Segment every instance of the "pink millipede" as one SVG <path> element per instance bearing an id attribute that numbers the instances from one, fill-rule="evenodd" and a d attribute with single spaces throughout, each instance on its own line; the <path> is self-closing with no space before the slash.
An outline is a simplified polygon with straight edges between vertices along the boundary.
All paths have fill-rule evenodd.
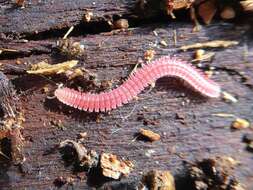
<path id="1" fill-rule="evenodd" d="M 108 111 L 116 108 L 122 105 L 127 103 L 136 96 L 146 87 L 151 83 L 164 76 L 169 76 L 176 77 L 182 79 L 186 82 L 197 91 L 206 97 L 217 98 L 220 96 L 221 90 L 219 85 L 212 81 L 202 74 L 196 69 L 193 66 L 175 58 L 171 58 L 170 56 L 165 56 L 150 63 L 145 65 L 130 76 L 122 85 L 115 89 L 109 92 L 105 92 L 97 94 L 83 93 L 67 88 L 60 88 L 56 89 L 55 94 L 58 100 L 67 105 L 83 110 L 91 112 Z"/>

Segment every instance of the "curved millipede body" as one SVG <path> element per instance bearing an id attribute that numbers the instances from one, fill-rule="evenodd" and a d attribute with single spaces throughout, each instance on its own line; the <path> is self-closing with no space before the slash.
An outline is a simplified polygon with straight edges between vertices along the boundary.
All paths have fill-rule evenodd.
<path id="1" fill-rule="evenodd" d="M 91 112 L 108 111 L 116 108 L 122 105 L 127 103 L 136 96 L 146 87 L 151 83 L 155 81 L 159 78 L 166 76 L 170 76 L 175 77 L 182 79 L 190 85 L 194 89 L 203 95 L 207 97 L 216 98 L 220 96 L 221 89 L 219 85 L 214 82 L 210 80 L 191 65 L 184 62 L 175 58 L 171 58 L 170 56 L 165 56 L 146 65 L 139 69 L 133 74 L 119 87 L 108 92 L 98 93 L 100 94 L 83 93 L 67 88 L 60 88 L 56 89 L 55 94 L 58 100 L 72 107 Z"/>

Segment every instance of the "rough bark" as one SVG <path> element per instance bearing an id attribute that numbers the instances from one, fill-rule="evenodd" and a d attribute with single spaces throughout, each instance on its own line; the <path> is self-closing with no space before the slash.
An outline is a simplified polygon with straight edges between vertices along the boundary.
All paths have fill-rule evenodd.
<path id="1" fill-rule="evenodd" d="M 88 149 L 93 149 L 99 152 L 110 152 L 129 159 L 135 163 L 135 168 L 129 177 L 119 182 L 113 182 L 115 188 L 119 187 L 131 189 L 141 176 L 141 172 L 146 172 L 152 169 L 170 169 L 174 175 L 181 175 L 183 168 L 183 161 L 189 161 L 217 155 L 227 155 L 239 160 L 242 164 L 235 170 L 235 175 L 248 190 L 253 188 L 253 166 L 252 153 L 246 150 L 242 138 L 243 134 L 249 130 L 231 131 L 229 127 L 233 119 L 213 116 L 214 113 L 231 113 L 237 116 L 251 120 L 253 115 L 252 110 L 253 95 L 252 86 L 253 68 L 252 64 L 253 58 L 252 54 L 245 54 L 246 50 L 252 52 L 252 41 L 248 27 L 220 23 L 205 27 L 199 33 L 192 33 L 192 24 L 182 23 L 149 24 L 145 26 L 133 28 L 126 31 L 109 32 L 84 36 L 80 34 L 72 39 L 85 45 L 85 55 L 79 58 L 80 66 L 97 75 L 98 84 L 103 80 L 113 80 L 113 87 L 123 82 L 140 59 L 143 59 L 144 52 L 148 49 L 155 49 L 157 58 L 163 55 L 174 55 L 190 61 L 194 51 L 181 52 L 177 49 L 183 45 L 217 39 L 236 40 L 240 41 L 240 45 L 224 49 L 219 48 L 212 50 L 216 53 L 214 59 L 210 62 L 204 63 L 204 70 L 210 66 L 215 67 L 215 74 L 212 78 L 221 84 L 222 88 L 237 97 L 239 101 L 235 104 L 227 103 L 220 99 L 215 100 L 203 98 L 176 80 L 168 78 L 164 78 L 158 81 L 154 89 L 147 89 L 139 95 L 138 99 L 108 114 L 94 114 L 71 109 L 55 100 L 47 99 L 48 93 L 44 93 L 42 89 L 47 84 L 51 93 L 57 87 L 56 82 L 68 83 L 64 78 L 56 76 L 48 78 L 38 76 L 28 75 L 24 72 L 30 65 L 46 59 L 51 63 L 56 63 L 67 60 L 66 56 L 60 55 L 51 49 L 58 38 L 43 39 L 24 43 L 13 40 L 0 42 L 0 48 L 9 48 L 18 50 L 18 52 L 0 54 L 3 71 L 11 78 L 19 93 L 26 120 L 22 132 L 25 139 L 24 146 L 26 159 L 27 171 L 23 174 L 17 167 L 3 161 L 1 166 L 0 185 L 2 189 L 18 188 L 23 189 L 55 189 L 54 180 L 60 176 L 70 176 L 79 172 L 75 171 L 72 165 L 68 166 L 64 163 L 60 153 L 55 147 L 60 142 L 67 139 L 75 140 L 80 132 L 87 132 L 88 136 L 85 141 Z M 125 14 L 121 3 L 113 1 L 100 6 L 85 5 L 79 1 L 75 3 L 68 3 L 64 1 L 56 1 L 52 6 L 59 8 L 51 9 L 46 6 L 51 6 L 48 2 L 40 6 L 32 6 L 23 10 L 13 10 L 8 13 L 6 8 L 2 13 L 1 23 L 5 23 L 0 31 L 6 34 L 15 31 L 19 33 L 31 33 L 36 30 L 46 31 L 79 22 L 84 10 L 88 8 L 93 8 L 98 11 L 95 15 L 105 15 L 105 9 L 108 15 L 113 15 L 115 10 L 119 14 Z M 50 17 L 54 14 L 53 10 L 65 16 L 69 13 L 69 20 L 63 23 L 57 19 L 61 18 L 57 16 L 51 26 L 39 21 L 37 22 L 42 24 L 29 26 L 30 18 L 35 18 L 34 13 L 48 9 L 46 16 Z M 161 140 L 153 143 L 133 139 L 140 128 L 151 129 L 161 135 Z M 88 174 L 88 179 L 82 181 L 75 175 L 74 189 L 81 189 L 102 186 L 108 186 L 111 182 L 98 184 L 94 176 Z M 21 26 L 7 24 L 8 17 L 18 18 L 21 11 L 26 12 L 27 16 L 21 22 Z M 86 91 L 99 91 L 99 86 L 82 86 Z M 52 122 L 62 120 L 65 129 L 58 129 Z M 174 45 L 173 36 L 176 29 L 178 42 Z M 168 43 L 167 47 L 160 44 L 161 39 Z M 178 182 L 178 189 L 184 189 L 183 185 Z M 154 151 L 151 156 L 146 156 L 150 150 Z M 158 33 L 158 37 L 153 34 L 154 29 Z M 155 121 L 155 125 L 151 125 L 148 121 Z M 45 23 L 53 19 L 46 18 Z M 17 60 L 22 63 L 16 65 Z M 110 7 L 109 13 L 106 7 Z M 116 7 L 114 11 L 111 7 Z"/>

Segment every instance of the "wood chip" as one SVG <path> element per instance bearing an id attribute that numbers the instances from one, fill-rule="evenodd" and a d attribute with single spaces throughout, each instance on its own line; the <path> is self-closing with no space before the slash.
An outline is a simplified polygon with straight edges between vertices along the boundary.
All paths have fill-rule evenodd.
<path id="1" fill-rule="evenodd" d="M 76 60 L 70 60 L 72 61 L 67 61 L 62 63 L 51 65 L 44 61 L 38 63 L 32 66 L 31 70 L 28 70 L 27 73 L 30 74 L 35 74 L 50 75 L 63 73 L 77 65 L 78 61 Z"/>
<path id="2" fill-rule="evenodd" d="M 165 47 L 169 46 L 168 45 L 166 41 L 165 40 L 161 40 L 160 43 L 162 45 Z"/>
<path id="3" fill-rule="evenodd" d="M 88 151 L 84 146 L 83 144 L 76 142 L 72 140 L 66 140 L 61 142 L 59 148 L 65 148 L 67 146 L 71 146 L 75 151 L 77 155 L 78 159 L 78 163 L 81 167 L 85 167 L 89 169 L 95 167 L 97 167 L 99 158 L 99 155 L 95 152 L 97 151 L 92 150 Z"/>
<path id="4" fill-rule="evenodd" d="M 226 118 L 233 118 L 237 117 L 233 114 L 225 113 L 218 113 L 214 114 L 211 114 L 214 116 Z"/>
<path id="5" fill-rule="evenodd" d="M 150 61 L 154 58 L 155 52 L 155 51 L 151 49 L 146 51 L 145 51 L 144 55 L 144 59 L 149 62 Z"/>
<path id="6" fill-rule="evenodd" d="M 207 48 L 226 48 L 231 46 L 238 45 L 239 43 L 238 41 L 220 40 L 215 40 L 213 41 L 204 42 L 200 43 L 197 43 L 189 45 L 181 46 L 180 49 L 181 50 L 185 51 L 190 49 Z"/>
<path id="7" fill-rule="evenodd" d="M 240 1 L 240 3 L 244 11 L 249 12 L 253 12 L 253 0 L 246 0 L 244 1 Z"/>
<path id="8" fill-rule="evenodd" d="M 175 190 L 175 184 L 173 175 L 168 171 L 153 170 L 153 171 L 148 172 L 147 174 L 143 176 L 141 183 L 138 188 L 138 190 L 144 189 L 155 190 Z"/>
<path id="9" fill-rule="evenodd" d="M 234 122 L 233 120 L 231 127 L 234 129 L 244 129 L 249 127 L 250 125 L 250 123 L 246 120 L 241 118 L 237 118 Z"/>
<path id="10" fill-rule="evenodd" d="M 89 11 L 87 11 L 84 15 L 83 20 L 86 22 L 90 22 L 93 16 L 93 12 Z"/>
<path id="11" fill-rule="evenodd" d="M 129 26 L 128 20 L 126 19 L 119 19 L 113 22 L 113 29 L 127 29 Z"/>
<path id="12" fill-rule="evenodd" d="M 127 176 L 132 171 L 134 166 L 132 162 L 128 161 L 123 161 L 118 159 L 116 155 L 111 154 L 107 153 L 102 153 L 100 161 L 100 165 L 102 169 L 102 174 L 107 177 L 115 179 L 119 179 L 122 176 Z"/>
<path id="13" fill-rule="evenodd" d="M 227 92 L 223 91 L 222 93 L 223 97 L 222 98 L 226 101 L 234 103 L 237 103 L 238 101 L 234 96 Z"/>
<path id="14" fill-rule="evenodd" d="M 18 52 L 18 50 L 12 49 L 0 48 L 0 54 L 2 54 L 4 52 Z"/>
<path id="15" fill-rule="evenodd" d="M 215 53 L 213 52 L 209 52 L 201 55 L 195 55 L 195 59 L 192 60 L 192 62 L 196 62 L 203 61 L 201 62 L 205 61 L 209 61 L 214 57 Z"/>
<path id="16" fill-rule="evenodd" d="M 226 6 L 226 8 L 225 6 L 220 14 L 221 18 L 226 20 L 235 18 L 236 14 L 234 8 L 230 6 Z"/>
<path id="17" fill-rule="evenodd" d="M 147 138 L 151 141 L 156 141 L 160 140 L 160 135 L 150 130 L 146 130 L 142 128 L 139 130 L 139 132 L 140 134 Z"/>

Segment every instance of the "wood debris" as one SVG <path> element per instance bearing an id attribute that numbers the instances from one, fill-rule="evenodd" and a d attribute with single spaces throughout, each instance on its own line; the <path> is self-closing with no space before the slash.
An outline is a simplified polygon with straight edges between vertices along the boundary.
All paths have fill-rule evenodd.
<path id="1" fill-rule="evenodd" d="M 211 114 L 214 116 L 226 118 L 235 118 L 237 117 L 233 114 L 225 113 L 218 113 L 214 114 Z"/>
<path id="2" fill-rule="evenodd" d="M 127 29 L 129 26 L 128 20 L 126 19 L 119 19 L 115 21 L 114 20 L 112 27 L 114 29 Z"/>
<path id="3" fill-rule="evenodd" d="M 72 61 L 67 61 L 62 63 L 54 64 L 53 65 L 46 63 L 48 62 L 43 61 L 36 64 L 32 65 L 31 70 L 28 70 L 27 73 L 30 74 L 34 74 L 51 75 L 65 73 L 67 71 L 77 65 L 78 61 L 76 60 L 70 60 Z"/>
<path id="4" fill-rule="evenodd" d="M 2 54 L 4 52 L 18 52 L 18 50 L 12 49 L 0 48 L 0 54 Z"/>
<path id="5" fill-rule="evenodd" d="M 216 2 L 216 0 L 210 0 L 206 1 L 200 4 L 200 6 L 198 8 L 198 13 L 202 19 L 204 23 L 208 25 L 209 24 L 210 24 L 213 18 L 216 13 L 217 9 Z"/>
<path id="6" fill-rule="evenodd" d="M 227 92 L 223 91 L 222 94 L 223 95 L 222 98 L 226 101 L 234 103 L 237 103 L 238 101 L 234 96 Z"/>
<path id="7" fill-rule="evenodd" d="M 102 174 L 107 177 L 115 179 L 119 179 L 122 176 L 128 176 L 131 171 L 132 171 L 134 166 L 132 162 L 128 161 L 123 161 L 118 159 L 116 155 L 106 153 L 102 153 L 100 161 L 100 163 L 102 170 Z"/>
<path id="8" fill-rule="evenodd" d="M 201 30 L 201 26 L 197 18 L 196 12 L 194 7 L 191 7 L 190 9 L 190 13 L 191 19 L 194 23 L 194 25 L 193 32 L 197 32 Z"/>
<path id="9" fill-rule="evenodd" d="M 66 55 L 73 58 L 74 57 L 80 56 L 84 55 L 84 44 L 83 46 L 80 42 L 76 42 L 71 38 L 65 38 L 58 40 L 56 43 L 56 47 L 61 54 Z"/>
<path id="10" fill-rule="evenodd" d="M 25 157 L 23 151 L 23 140 L 24 140 L 21 134 L 22 123 L 25 121 L 22 111 L 20 111 L 18 104 L 17 106 L 18 99 L 17 97 L 13 86 L 7 77 L 1 72 L 0 73 L 0 101 L 1 109 L 4 115 L 0 123 L 0 140 L 4 138 L 7 138 L 11 140 L 11 148 L 10 152 L 12 156 L 12 161 L 16 164 L 20 164 L 24 163 L 25 159 Z"/>
<path id="11" fill-rule="evenodd" d="M 139 130 L 139 133 L 143 136 L 147 138 L 151 141 L 156 141 L 160 140 L 160 135 L 150 130 L 146 130 L 142 128 Z"/>
<path id="12" fill-rule="evenodd" d="M 87 132 L 82 132 L 78 134 L 78 138 L 81 139 L 83 139 L 87 137 Z"/>
<path id="13" fill-rule="evenodd" d="M 189 169 L 188 167 L 189 177 L 190 177 L 189 181 L 191 181 L 194 187 L 193 188 L 198 190 L 207 189 L 239 189 L 239 186 L 242 190 L 243 188 L 239 182 L 235 177 L 234 174 L 234 170 L 239 163 L 239 162 L 230 157 L 226 156 L 217 156 L 217 157 L 205 159 L 201 160 L 196 163 L 190 164 Z"/>
<path id="14" fill-rule="evenodd" d="M 220 14 L 221 18 L 226 20 L 230 19 L 234 19 L 236 15 L 236 13 L 233 7 L 229 6 L 225 6 Z"/>
<path id="15" fill-rule="evenodd" d="M 249 12 L 253 12 L 253 0 L 243 0 L 245 1 L 240 1 L 240 3 L 244 11 Z"/>
<path id="16" fill-rule="evenodd" d="M 88 11 L 84 14 L 83 19 L 85 22 L 90 22 L 93 16 L 93 12 L 89 11 Z"/>
<path id="17" fill-rule="evenodd" d="M 253 152 L 253 132 L 251 131 L 249 132 L 245 134 L 244 133 L 243 139 L 242 139 L 245 144 L 246 142 L 246 150 L 251 151 L 249 152 Z"/>
<path id="18" fill-rule="evenodd" d="M 151 190 L 175 190 L 175 184 L 173 175 L 168 171 L 153 170 L 144 175 L 138 188 L 138 190 L 148 189 Z"/>
<path id="19" fill-rule="evenodd" d="M 252 143 L 253 141 L 253 132 L 249 133 L 246 133 L 243 137 L 243 142 L 248 143 Z"/>
<path id="20" fill-rule="evenodd" d="M 146 50 L 144 54 L 144 59 L 148 62 L 149 62 L 154 58 L 155 54 L 155 50 L 149 49 L 150 50 Z"/>
<path id="21" fill-rule="evenodd" d="M 185 51 L 190 49 L 207 48 L 226 48 L 232 46 L 237 45 L 240 43 L 237 41 L 221 40 L 215 40 L 213 41 L 204 42 L 200 43 L 197 43 L 189 45 L 181 46 L 180 49 L 181 50 Z"/>
<path id="22" fill-rule="evenodd" d="M 25 0 L 15 0 L 16 5 L 20 7 L 24 8 L 25 4 Z"/>
<path id="23" fill-rule="evenodd" d="M 66 140 L 61 142 L 59 148 L 66 148 L 64 147 L 68 146 L 72 147 L 75 151 L 77 155 L 79 165 L 82 167 L 88 168 L 89 169 L 95 167 L 97 167 L 99 158 L 98 154 L 93 150 L 88 151 L 84 146 L 83 144 L 76 142 L 72 140 Z"/>
<path id="24" fill-rule="evenodd" d="M 232 122 L 231 127 L 231 128 L 236 129 L 244 129 L 250 127 L 250 123 L 246 120 L 241 118 L 236 118 L 236 120 Z"/>
<path id="25" fill-rule="evenodd" d="M 174 19 L 176 18 L 173 12 L 175 10 L 186 9 L 190 8 L 193 3 L 196 0 L 168 0 L 164 1 L 165 3 L 165 7 L 166 7 L 165 9 L 167 14 L 169 15 Z"/>
<path id="26" fill-rule="evenodd" d="M 166 41 L 165 40 L 161 40 L 160 43 L 162 45 L 165 47 L 169 46 L 168 45 Z"/>
<path id="27" fill-rule="evenodd" d="M 195 55 L 195 59 L 192 60 L 192 62 L 207 61 L 209 61 L 215 54 L 216 53 L 212 52 L 205 53 L 205 50 L 201 49 L 197 49 L 199 50 L 196 50 Z"/>

